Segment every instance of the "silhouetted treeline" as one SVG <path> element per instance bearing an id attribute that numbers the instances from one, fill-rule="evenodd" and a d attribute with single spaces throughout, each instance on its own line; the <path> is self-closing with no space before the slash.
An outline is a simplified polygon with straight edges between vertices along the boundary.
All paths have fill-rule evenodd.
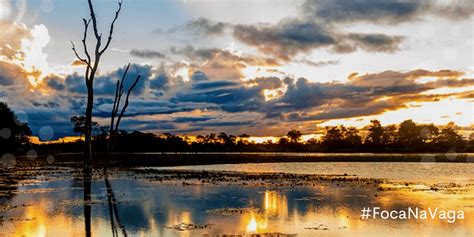
<path id="1" fill-rule="evenodd" d="M 23 151 L 29 147 L 29 136 L 31 135 L 31 131 L 27 124 L 20 121 L 11 109 L 7 105 L 6 103 L 0 102 L 0 155 L 7 153 L 14 153 Z"/>
<path id="2" fill-rule="evenodd" d="M 257 143 L 249 141 L 250 135 L 245 134 L 237 135 L 229 135 L 225 133 L 216 134 L 200 135 L 193 138 L 178 136 L 167 134 L 158 135 L 150 133 L 120 131 L 117 137 L 115 152 L 244 152 L 248 151 L 261 152 L 381 152 L 474 152 L 474 134 L 468 140 L 459 135 L 454 124 L 442 127 L 438 127 L 432 124 L 416 124 L 411 120 L 407 120 L 398 125 L 382 126 L 378 120 L 373 120 L 363 133 L 354 127 L 336 126 L 326 127 L 325 134 L 318 139 L 314 138 L 303 142 L 301 140 L 303 134 L 297 130 L 290 130 L 286 137 L 282 137 L 276 143 L 269 140 L 262 143 Z M 40 145 L 37 148 L 46 152 L 80 152 L 83 146 L 82 141 L 72 143 Z M 93 142 L 93 148 L 95 152 L 105 152 L 107 148 L 108 136 L 107 129 L 102 129 L 100 134 L 95 136 Z"/>

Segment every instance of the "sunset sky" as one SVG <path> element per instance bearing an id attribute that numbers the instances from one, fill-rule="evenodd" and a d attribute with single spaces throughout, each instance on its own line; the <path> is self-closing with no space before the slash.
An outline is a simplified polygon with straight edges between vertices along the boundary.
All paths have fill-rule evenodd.
<path id="1" fill-rule="evenodd" d="M 309 0 L 125 0 L 109 51 L 105 53 L 95 85 L 96 94 L 94 120 L 107 126 L 112 106 L 116 80 L 120 77 L 127 63 L 132 63 L 129 80 L 140 74 L 143 79 L 138 85 L 122 125 L 122 129 L 191 135 L 222 131 L 233 134 L 247 133 L 256 136 L 282 136 L 292 127 L 311 135 L 317 133 L 325 126 L 340 124 L 362 128 L 375 118 L 386 124 L 399 123 L 408 118 L 416 122 L 443 125 L 453 121 L 465 131 L 474 131 L 474 1 L 447 1 L 367 0 L 349 1 Z M 83 114 L 85 110 L 84 66 L 76 63 L 70 40 L 80 45 L 83 32 L 82 18 L 88 18 L 87 0 L 0 0 L 0 101 L 6 101 L 22 121 L 28 122 L 35 136 L 46 139 L 73 135 L 70 116 Z M 106 33 L 118 3 L 112 0 L 95 0 L 100 31 Z"/>

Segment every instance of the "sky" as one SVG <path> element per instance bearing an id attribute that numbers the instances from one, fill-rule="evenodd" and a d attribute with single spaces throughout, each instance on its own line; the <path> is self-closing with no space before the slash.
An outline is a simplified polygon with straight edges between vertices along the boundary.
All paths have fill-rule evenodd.
<path id="1" fill-rule="evenodd" d="M 474 2 L 467 0 L 386 0 L 352 0 L 340 1 L 318 0 L 124 0 L 110 47 L 102 59 L 95 84 L 94 120 L 104 126 L 108 124 L 116 83 L 127 64 L 131 63 L 126 88 L 138 74 L 142 77 L 133 93 L 128 110 L 121 125 L 122 129 L 190 135 L 224 132 L 232 134 L 249 134 L 262 137 L 281 136 L 291 129 L 299 129 L 305 134 L 318 134 L 327 126 L 342 124 L 363 129 L 373 119 L 378 119 L 384 124 L 397 124 L 409 118 L 419 123 L 432 123 L 442 126 L 454 121 L 462 131 L 474 132 Z M 70 116 L 84 114 L 86 90 L 84 83 L 85 67 L 78 62 L 71 48 L 71 41 L 80 47 L 84 29 L 82 18 L 89 18 L 87 0 L 0 0 L 0 101 L 7 102 L 21 120 L 29 123 L 34 135 L 44 140 L 73 135 Z M 106 36 L 118 5 L 116 0 L 94 0 L 99 30 Z M 77 49 L 83 55 L 82 46 Z"/>

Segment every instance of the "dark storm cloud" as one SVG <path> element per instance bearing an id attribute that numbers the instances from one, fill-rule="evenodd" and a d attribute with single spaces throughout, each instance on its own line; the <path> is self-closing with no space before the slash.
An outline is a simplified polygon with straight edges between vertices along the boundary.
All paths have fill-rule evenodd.
<path id="1" fill-rule="evenodd" d="M 190 80 L 191 85 L 189 90 L 179 91 L 172 97 L 171 101 L 176 103 L 179 102 L 205 103 L 206 105 L 213 104 L 219 109 L 227 112 L 260 111 L 264 110 L 266 105 L 265 98 L 262 92 L 266 89 L 277 89 L 283 87 L 283 83 L 278 77 L 261 77 L 250 80 L 246 82 L 242 81 L 214 80 Z M 206 74 L 202 72 L 198 72 L 200 76 L 207 78 Z"/>
<path id="2" fill-rule="evenodd" d="M 169 76 L 164 73 L 159 73 L 154 79 L 150 80 L 150 88 L 156 90 L 164 90 L 168 89 L 170 83 L 170 79 Z"/>
<path id="3" fill-rule="evenodd" d="M 215 119 L 215 117 L 209 116 L 202 116 L 200 117 L 178 117 L 173 120 L 174 122 L 179 123 L 192 123 L 208 121 L 208 120 Z"/>
<path id="4" fill-rule="evenodd" d="M 165 58 L 166 56 L 162 53 L 158 51 L 150 50 L 143 50 L 133 49 L 130 51 L 130 55 L 137 57 L 144 58 L 152 59 L 153 58 Z"/>
<path id="5" fill-rule="evenodd" d="M 73 113 L 68 108 L 60 107 L 51 108 L 45 107 L 32 107 L 24 110 L 28 117 L 28 124 L 32 130 L 33 135 L 38 136 L 39 132 L 42 127 L 47 126 L 53 128 L 54 135 L 53 139 L 62 138 L 60 137 L 69 136 L 73 134 L 72 127 L 70 119 Z"/>
<path id="6" fill-rule="evenodd" d="M 218 121 L 216 122 L 209 122 L 201 123 L 197 124 L 200 126 L 209 127 L 218 127 L 237 126 L 253 126 L 257 123 L 254 121 Z"/>
<path id="7" fill-rule="evenodd" d="M 206 74 L 200 71 L 196 71 L 196 73 L 195 71 L 191 77 L 191 81 L 194 82 L 208 81 L 209 79 Z"/>
<path id="8" fill-rule="evenodd" d="M 224 80 L 220 81 L 207 81 L 196 83 L 195 82 L 192 86 L 192 89 L 201 90 L 212 89 L 226 87 L 236 86 L 240 85 L 240 83 L 235 81 L 227 81 Z"/>
<path id="9" fill-rule="evenodd" d="M 314 22 L 306 21 L 302 21 L 294 19 L 286 19 L 275 25 L 238 25 L 234 26 L 234 37 L 242 42 L 255 47 L 264 53 L 274 55 L 286 60 L 300 52 L 307 50 L 335 44 L 336 40 L 331 32 L 321 25 Z"/>
<path id="10" fill-rule="evenodd" d="M 127 73 L 124 85 L 126 92 L 131 86 L 137 77 L 140 76 L 140 79 L 136 86 L 132 92 L 132 94 L 136 95 L 140 95 L 144 92 L 146 84 L 150 78 L 152 73 L 152 67 L 149 65 L 145 65 L 131 64 Z M 99 85 L 99 89 L 105 94 L 115 93 L 115 86 L 109 89 L 109 83 L 105 80 L 112 80 L 115 85 L 117 80 L 121 78 L 125 71 L 126 67 L 125 66 L 121 68 L 108 74 L 103 78 L 105 82 L 101 89 Z"/>
<path id="11" fill-rule="evenodd" d="M 354 22 L 363 21 L 380 24 L 394 24 L 421 19 L 425 15 L 434 15 L 451 19 L 464 19 L 472 15 L 474 11 L 472 1 L 468 0 L 454 0 L 444 4 L 439 1 L 433 0 L 390 0 L 386 1 L 374 0 L 351 0 L 341 1 L 319 0 L 306 0 L 301 8 L 304 14 L 308 18 L 321 20 L 328 23 L 347 22 Z"/>
<path id="12" fill-rule="evenodd" d="M 64 82 L 64 80 L 57 76 L 53 75 L 45 78 L 44 81 L 46 82 L 47 86 L 55 90 L 60 91 L 64 90 L 66 87 L 63 82 Z"/>
<path id="13" fill-rule="evenodd" d="M 172 77 L 167 77 L 163 67 L 158 69 L 141 65 L 132 65 L 130 69 L 130 77 L 139 73 L 147 77 L 149 82 L 144 84 L 142 94 L 132 97 L 122 127 L 128 130 L 175 132 L 212 131 L 212 128 L 254 126 L 275 122 L 318 121 L 379 114 L 387 111 L 405 108 L 408 102 L 428 102 L 454 96 L 461 98 L 472 98 L 472 92 L 467 92 L 436 95 L 421 93 L 434 89 L 444 87 L 460 88 L 474 84 L 474 79 L 462 78 L 463 72 L 448 70 L 433 71 L 415 70 L 406 72 L 388 71 L 359 75 L 355 73 L 351 74 L 347 82 L 334 82 L 326 83 L 312 82 L 304 78 L 299 79 L 271 77 L 259 77 L 247 81 L 223 80 L 208 77 L 203 71 L 196 71 L 189 81 L 183 81 L 176 83 Z M 44 85 L 58 92 L 45 100 L 34 97 L 23 100 L 20 108 L 31 108 L 28 112 L 34 120 L 31 127 L 36 131 L 46 124 L 54 128 L 60 136 L 72 134 L 69 116 L 82 114 L 84 110 L 84 96 L 85 90 L 83 76 L 73 73 L 65 78 L 50 76 L 44 80 Z M 113 95 L 109 94 L 115 89 L 115 79 L 123 73 L 124 67 L 96 77 L 98 90 L 93 113 L 96 119 L 105 119 L 110 117 Z M 265 97 L 264 90 L 280 90 L 281 96 L 271 99 Z M 163 89 L 166 96 L 156 97 L 146 87 L 153 90 Z M 423 84 L 417 80 L 426 77 L 437 79 Z M 211 112 L 211 115 L 201 114 L 195 117 L 193 111 Z M 65 90 L 76 92 L 63 97 L 60 92 Z M 246 118 L 237 121 L 234 115 Z M 252 116 L 262 117 L 261 121 Z M 5 91 L 7 97 L 12 93 Z M 25 105 L 26 101 L 32 105 Z M 178 113 L 178 116 L 170 116 Z"/>
<path id="14" fill-rule="evenodd" d="M 305 21 L 294 19 L 287 19 L 273 25 L 236 25 L 234 28 L 234 37 L 246 44 L 256 47 L 260 52 L 276 56 L 281 59 L 286 60 L 290 60 L 296 55 L 303 52 L 307 52 L 319 48 L 326 48 L 338 53 L 348 53 L 360 49 L 370 52 L 379 52 L 390 53 L 398 50 L 404 38 L 401 36 L 393 36 L 381 34 L 341 33 L 322 24 L 315 21 Z"/>
<path id="15" fill-rule="evenodd" d="M 85 85 L 85 80 L 83 76 L 76 73 L 74 73 L 74 74 L 66 76 L 65 80 L 65 84 L 68 91 L 74 93 L 81 94 L 85 94 L 87 93 L 87 89 Z"/>
<path id="16" fill-rule="evenodd" d="M 56 90 L 62 90 L 63 85 L 69 92 L 77 94 L 86 94 L 87 92 L 84 76 L 76 73 L 73 74 L 68 75 L 63 79 L 64 83 L 62 83 L 60 78 L 56 76 L 51 76 L 46 79 L 46 82 L 49 87 Z M 138 75 L 142 76 L 132 92 L 135 95 L 140 95 L 144 92 L 147 82 L 150 78 L 152 73 L 152 67 L 148 65 L 143 65 L 131 64 L 126 77 L 124 84 L 125 91 L 127 91 L 135 80 Z M 117 80 L 121 79 L 125 71 L 125 66 L 114 71 L 96 77 L 94 81 L 94 92 L 98 95 L 114 95 L 115 93 Z"/>
<path id="17" fill-rule="evenodd" d="M 322 19 L 328 22 L 346 22 L 361 21 L 382 22 L 393 23 L 410 20 L 422 9 L 421 1 L 401 0 L 390 0 L 386 1 L 374 0 L 355 0 L 341 1 L 319 0 L 307 0 L 302 6 L 302 10 L 307 17 Z"/>

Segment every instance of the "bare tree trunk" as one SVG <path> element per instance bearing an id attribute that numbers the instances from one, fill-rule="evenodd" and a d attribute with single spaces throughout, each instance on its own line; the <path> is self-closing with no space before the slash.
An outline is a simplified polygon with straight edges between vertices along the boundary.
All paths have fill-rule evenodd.
<path id="1" fill-rule="evenodd" d="M 110 25 L 108 37 L 103 48 L 102 45 L 102 33 L 99 33 L 96 15 L 93 6 L 92 0 L 87 0 L 90 13 L 90 20 L 83 19 L 84 26 L 84 30 L 82 42 L 84 54 L 86 56 L 81 56 L 78 52 L 73 42 L 71 42 L 73 51 L 78 60 L 86 65 L 85 78 L 85 82 L 87 89 L 87 99 L 85 125 L 85 132 L 84 163 L 85 167 L 90 165 L 92 161 L 92 118 L 94 95 L 93 87 L 94 79 L 96 75 L 101 57 L 108 48 L 111 42 L 115 23 L 121 10 L 122 5 L 122 1 L 118 1 L 118 9 L 115 13 L 115 16 Z M 87 45 L 87 36 L 90 23 L 92 23 L 92 27 L 95 38 L 95 47 L 93 47 L 93 54 L 89 53 L 89 49 Z"/>
<path id="2" fill-rule="evenodd" d="M 87 87 L 88 89 L 88 94 L 86 111 L 85 130 L 85 138 L 84 163 L 86 166 L 90 166 L 92 161 L 92 113 L 94 96 L 93 93 L 93 87 L 88 85 Z"/>
<path id="3" fill-rule="evenodd" d="M 98 70 L 100 60 L 102 55 L 108 48 L 112 39 L 114 25 L 121 11 L 122 1 L 118 1 L 118 9 L 115 13 L 115 16 L 110 25 L 108 37 L 102 49 L 102 33 L 99 33 L 97 25 L 97 20 L 92 2 L 92 0 L 87 0 L 90 13 L 90 20 L 83 19 L 84 29 L 82 41 L 83 51 L 84 56 L 81 56 L 78 52 L 73 42 L 71 42 L 73 51 L 78 60 L 86 65 L 85 78 L 85 82 L 87 89 L 87 99 L 85 121 L 85 129 L 84 134 L 85 138 L 84 153 L 84 165 L 83 169 L 84 177 L 83 183 L 84 187 L 84 205 L 85 227 L 86 236 L 91 236 L 92 232 L 91 227 L 91 209 L 90 202 L 91 198 L 92 158 L 92 117 L 93 113 L 94 91 L 93 89 L 94 79 Z M 87 45 L 87 36 L 90 23 L 92 23 L 93 32 L 95 37 L 95 45 L 93 48 L 93 54 L 89 53 L 89 49 Z"/>

